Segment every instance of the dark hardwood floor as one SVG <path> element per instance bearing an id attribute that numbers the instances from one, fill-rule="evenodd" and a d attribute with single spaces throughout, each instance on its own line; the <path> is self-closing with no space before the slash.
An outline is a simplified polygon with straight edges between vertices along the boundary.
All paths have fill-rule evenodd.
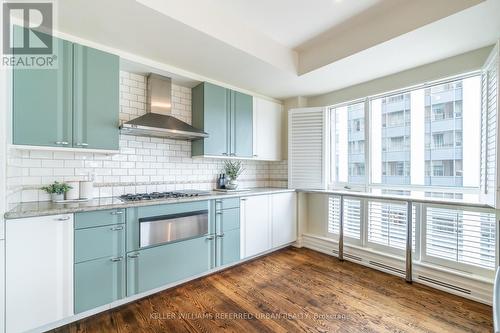
<path id="1" fill-rule="evenodd" d="M 288 248 L 267 256 L 224 271 L 151 296 L 81 321 L 59 328 L 53 332 L 214 332 L 223 331 L 231 332 L 413 332 L 492 332 L 491 307 L 418 284 L 407 284 L 403 279 L 383 273 L 349 262 L 339 262 L 336 258 L 307 249 Z"/>

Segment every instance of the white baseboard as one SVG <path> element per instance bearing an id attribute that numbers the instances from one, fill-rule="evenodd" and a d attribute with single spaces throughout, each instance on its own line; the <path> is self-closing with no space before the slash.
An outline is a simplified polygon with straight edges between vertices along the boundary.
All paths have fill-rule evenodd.
<path id="1" fill-rule="evenodd" d="M 413 281 L 453 294 L 485 304 L 492 305 L 493 279 L 491 282 L 486 279 L 480 279 L 472 277 L 468 277 L 462 272 L 455 272 L 451 269 L 431 266 L 431 265 L 413 262 Z M 405 263 L 404 258 L 383 254 L 367 249 L 363 249 L 346 245 L 344 249 L 344 259 L 352 262 L 394 275 L 404 278 Z M 333 256 L 337 256 L 338 248 L 338 242 L 332 239 L 319 236 L 306 234 L 301 237 L 303 247 Z"/>

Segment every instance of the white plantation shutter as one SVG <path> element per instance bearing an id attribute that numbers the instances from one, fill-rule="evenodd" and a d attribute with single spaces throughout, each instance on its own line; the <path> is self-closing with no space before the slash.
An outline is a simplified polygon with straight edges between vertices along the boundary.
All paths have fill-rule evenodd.
<path id="1" fill-rule="evenodd" d="M 406 250 L 406 244 L 407 212 L 407 203 L 380 201 L 369 201 L 368 206 L 368 242 L 370 243 L 400 250 Z M 413 250 L 415 250 L 416 238 L 415 240 L 416 220 L 416 207 L 412 206 L 412 242 Z"/>
<path id="2" fill-rule="evenodd" d="M 497 168 L 498 152 L 498 111 L 499 87 L 498 83 L 499 71 L 499 47 L 497 45 L 485 64 L 482 74 L 481 136 L 481 167 L 480 184 L 482 201 L 496 207 L 499 198 L 498 194 L 498 179 L 499 173 Z"/>
<path id="3" fill-rule="evenodd" d="M 289 110 L 289 138 L 288 143 L 289 165 L 289 188 L 312 189 L 326 189 L 326 146 L 327 142 L 326 137 L 327 132 L 326 111 L 324 108 L 302 108 Z"/>
<path id="4" fill-rule="evenodd" d="M 495 265 L 495 236 L 496 232 L 495 225 L 496 217 L 494 213 L 462 209 L 457 209 L 428 206 L 425 210 L 426 230 L 426 247 L 425 254 L 433 260 L 439 259 L 449 261 L 453 263 L 473 265 L 488 269 L 494 269 Z"/>
<path id="5" fill-rule="evenodd" d="M 358 199 L 344 197 L 344 236 L 357 240 L 361 240 L 361 230 L 362 208 L 362 202 Z M 340 196 L 329 196 L 329 210 L 328 229 L 328 233 L 338 235 L 340 231 Z"/>

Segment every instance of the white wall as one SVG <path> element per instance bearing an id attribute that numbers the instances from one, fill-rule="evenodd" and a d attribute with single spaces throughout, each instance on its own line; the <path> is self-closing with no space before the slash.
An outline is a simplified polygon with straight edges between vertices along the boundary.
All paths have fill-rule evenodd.
<path id="1" fill-rule="evenodd" d="M 379 94 L 415 85 L 481 69 L 491 51 L 493 46 L 490 46 L 432 63 L 363 83 L 339 90 L 307 98 L 308 106 L 314 107 L 319 106 L 328 106 L 350 101 L 365 97 Z"/>
<path id="2" fill-rule="evenodd" d="M 49 200 L 49 196 L 38 189 L 43 185 L 56 181 L 82 180 L 91 172 L 96 173 L 96 184 L 95 197 L 107 197 L 130 193 L 190 189 L 212 189 L 215 185 L 216 176 L 222 170 L 223 160 L 217 159 L 191 158 L 191 143 L 187 141 L 120 135 L 120 153 L 115 155 L 91 153 L 62 152 L 9 149 L 8 191 L 9 203 Z M 122 71 L 120 75 L 121 84 L 120 89 L 120 120 L 125 121 L 135 118 L 145 113 L 146 83 L 145 76 Z M 286 187 L 287 170 L 285 162 L 242 161 L 246 171 L 242 174 L 240 184 L 245 187 L 272 186 Z M 172 89 L 172 115 L 191 124 L 191 89 L 173 84 Z"/>

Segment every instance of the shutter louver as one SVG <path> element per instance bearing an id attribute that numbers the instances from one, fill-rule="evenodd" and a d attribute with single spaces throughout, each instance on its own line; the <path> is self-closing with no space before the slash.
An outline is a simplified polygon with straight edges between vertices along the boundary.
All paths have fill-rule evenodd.
<path id="1" fill-rule="evenodd" d="M 481 112 L 481 169 L 480 182 L 482 201 L 496 207 L 498 198 L 497 192 L 498 172 L 496 165 L 497 161 L 498 141 L 497 133 L 498 127 L 498 106 L 499 90 L 498 79 L 499 65 L 498 44 L 488 60 L 482 73 Z"/>
<path id="2" fill-rule="evenodd" d="M 344 236 L 354 239 L 360 240 L 361 228 L 361 217 L 362 205 L 360 200 L 351 198 L 344 198 Z M 329 209 L 328 232 L 329 233 L 338 235 L 340 233 L 339 229 L 340 225 L 340 196 L 329 196 Z"/>
<path id="3" fill-rule="evenodd" d="M 495 215 L 491 213 L 431 207 L 427 207 L 426 210 L 426 255 L 459 263 L 468 264 L 490 269 L 495 268 Z"/>
<path id="4" fill-rule="evenodd" d="M 288 145 L 289 159 L 289 188 L 312 189 L 326 189 L 326 110 L 323 108 L 307 108 L 305 109 L 293 109 L 289 111 L 289 141 Z"/>

